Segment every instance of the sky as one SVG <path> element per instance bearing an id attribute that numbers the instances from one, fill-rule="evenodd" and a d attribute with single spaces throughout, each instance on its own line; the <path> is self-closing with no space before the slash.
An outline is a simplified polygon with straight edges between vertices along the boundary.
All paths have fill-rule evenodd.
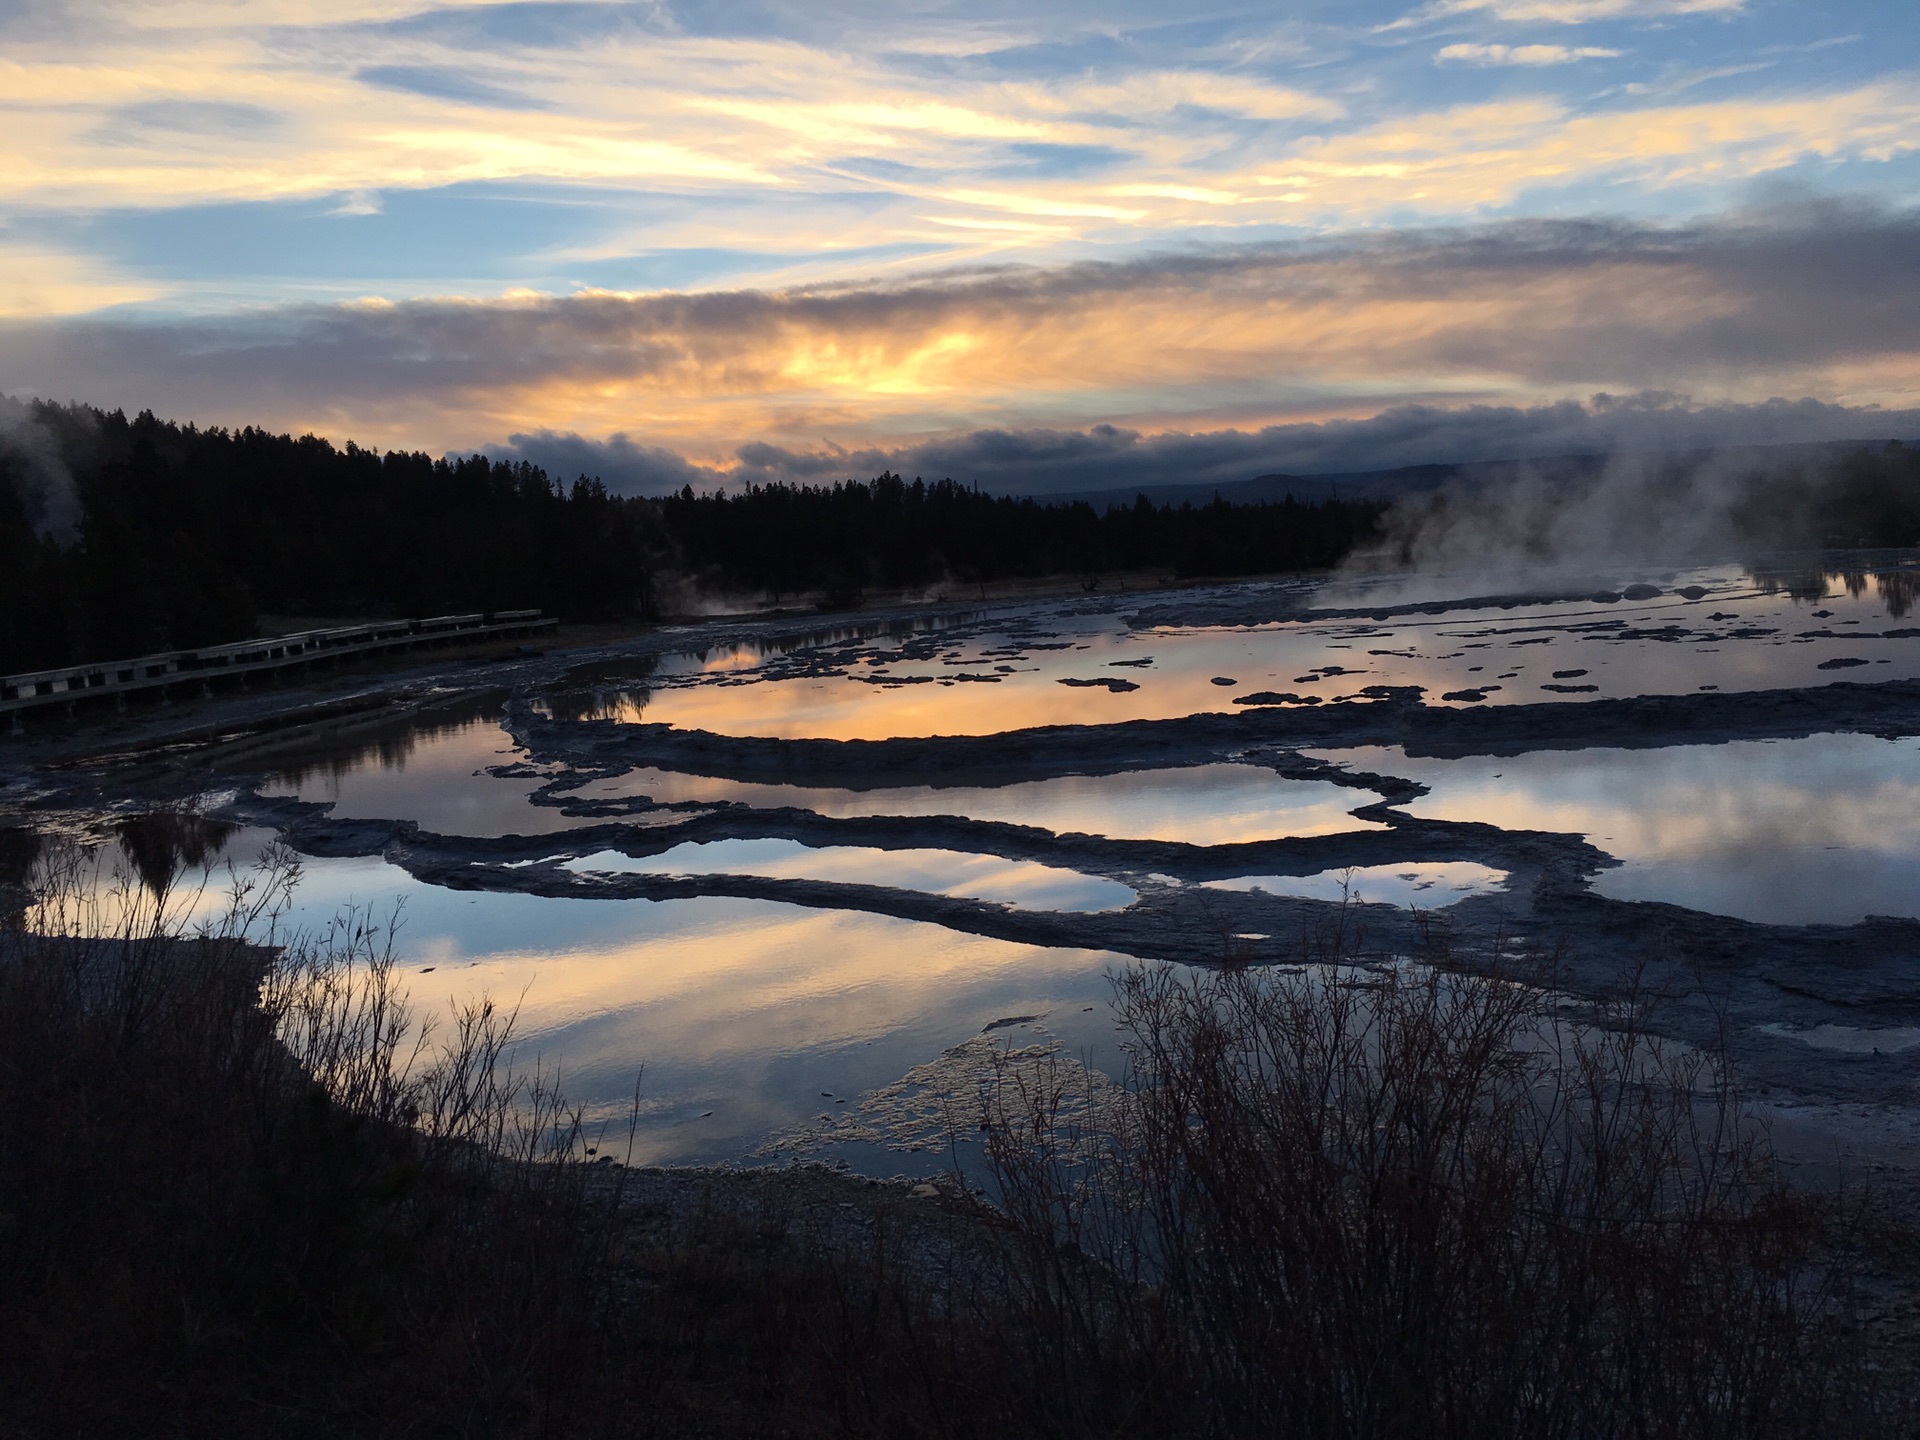
<path id="1" fill-rule="evenodd" d="M 1920 6 L 1896 0 L 1361 0 L 1288 4 L 903 0 L 425 3 L 421 0 L 0 0 L 0 392 L 321 434 L 366 445 L 515 455 L 632 490 L 905 471 L 1040 492 L 1621 448 L 1920 434 Z"/>

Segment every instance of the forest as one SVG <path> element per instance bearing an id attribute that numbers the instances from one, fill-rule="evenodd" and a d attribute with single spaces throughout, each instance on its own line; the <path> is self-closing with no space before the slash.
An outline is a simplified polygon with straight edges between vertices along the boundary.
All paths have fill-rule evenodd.
<path id="1" fill-rule="evenodd" d="M 991 496 L 950 480 L 908 482 L 893 474 L 823 486 L 771 485 L 662 498 L 618 497 L 586 475 L 564 484 L 529 464 L 378 451 L 251 428 L 209 428 L 83 406 L 33 402 L 0 436 L 0 674 L 232 641 L 285 622 L 539 607 L 568 621 L 651 617 L 662 576 L 680 577 L 697 587 L 844 608 L 868 592 L 1149 568 L 1182 575 L 1219 576 L 1326 568 L 1376 533 L 1382 503 L 1135 506 L 1107 509 Z"/>
<path id="2" fill-rule="evenodd" d="M 532 466 L 371 450 L 254 430 L 205 429 L 77 406 L 34 405 L 39 451 L 0 452 L 8 483 L 0 484 L 0 673 L 246 639 L 268 617 L 358 618 L 537 606 L 566 616 L 617 613 L 629 608 L 648 571 L 647 517 L 589 480 L 562 489 Z"/>
<path id="3" fill-rule="evenodd" d="M 720 588 L 785 598 L 817 593 L 833 604 L 854 603 L 866 587 L 889 590 L 952 586 L 997 579 L 1155 570 L 1185 578 L 1315 570 L 1330 567 L 1377 533 L 1384 502 L 1267 503 L 1154 505 L 1145 498 L 1099 511 L 1085 503 L 993 496 L 946 479 L 930 484 L 885 472 L 868 482 L 848 481 L 830 486 L 753 485 L 734 495 L 682 493 L 651 503 L 678 566 Z"/>

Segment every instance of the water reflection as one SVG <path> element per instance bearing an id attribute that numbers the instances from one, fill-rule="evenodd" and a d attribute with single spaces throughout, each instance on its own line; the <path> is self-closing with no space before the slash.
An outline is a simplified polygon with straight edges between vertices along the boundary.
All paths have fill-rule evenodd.
<path id="1" fill-rule="evenodd" d="M 518 1011 L 519 1061 L 558 1067 L 563 1089 L 596 1120 L 623 1126 L 639 1078 L 641 1107 L 635 1157 L 641 1163 L 710 1161 L 745 1156 L 774 1134 L 883 1084 L 1006 1016 L 1049 1013 L 1074 1052 L 1111 1041 L 1107 974 L 1123 957 L 1100 951 L 1022 945 L 953 932 L 937 925 L 764 901 L 716 898 L 663 901 L 558 898 L 449 890 L 424 884 L 379 858 L 308 860 L 286 925 L 313 932 L 350 909 L 396 927 L 394 947 L 411 1000 L 420 1014 L 445 1018 L 453 1005 L 485 995 Z M 231 836 L 219 860 L 247 864 L 271 836 L 253 829 Z M 925 1158 L 880 1159 L 879 1168 L 925 1169 Z M 194 900 L 197 914 L 216 914 L 220 897 L 209 892 Z"/>
<path id="2" fill-rule="evenodd" d="M 1504 887 L 1509 873 L 1476 863 L 1454 861 L 1372 866 L 1326 871 L 1307 876 L 1246 876 L 1205 883 L 1209 888 L 1331 901 L 1349 899 L 1357 903 L 1387 904 L 1401 907 L 1440 908 L 1470 897 L 1497 892 Z"/>
<path id="3" fill-rule="evenodd" d="M 43 839 L 37 831 L 22 827 L 0 826 L 0 930 L 15 924 L 25 915 L 31 899 L 29 885 L 43 850 Z"/>
<path id="4" fill-rule="evenodd" d="M 638 873 L 672 875 L 740 875 L 881 886 L 976 899 L 1017 909 L 1083 913 L 1123 909 L 1138 897 L 1135 891 L 1119 882 L 1032 862 L 940 849 L 887 850 L 849 846 L 810 847 L 788 839 L 731 839 L 719 841 L 682 843 L 656 855 L 636 858 L 608 850 L 566 862 L 564 868 L 580 873 Z"/>
<path id="5" fill-rule="evenodd" d="M 1625 864 L 1596 876 L 1594 888 L 1618 899 L 1657 900 L 1766 923 L 1854 923 L 1871 914 L 1920 916 L 1920 742 L 1828 733 L 1795 740 L 1737 742 L 1646 750 L 1593 749 L 1446 760 L 1411 758 L 1392 748 L 1328 752 L 1325 759 L 1406 776 L 1432 788 L 1406 808 L 1416 816 L 1484 822 L 1504 827 L 1580 833 Z"/>
<path id="6" fill-rule="evenodd" d="M 569 723 L 605 721 L 635 724 L 644 722 L 646 708 L 652 692 L 644 686 L 616 685 L 585 688 L 548 690 L 530 700 L 529 707 L 536 715 Z"/>
<path id="7" fill-rule="evenodd" d="M 274 768 L 274 779 L 291 793 L 306 784 L 372 770 L 398 770 L 406 767 L 418 751 L 439 741 L 469 733 L 475 726 L 497 720 L 505 698 L 504 693 L 481 694 L 455 704 L 438 706 L 424 713 L 357 726 L 304 741 Z M 252 751 L 240 762 L 250 768 L 257 762 Z"/>
<path id="8" fill-rule="evenodd" d="M 1798 569 L 1749 568 L 1749 575 L 1766 594 L 1783 593 L 1802 603 L 1812 603 L 1843 594 L 1856 602 L 1865 596 L 1870 585 L 1889 618 L 1902 619 L 1911 613 L 1920 594 L 1920 569 L 1907 564 L 1885 569 L 1850 568 L 1819 565 Z"/>
<path id="9" fill-rule="evenodd" d="M 1349 814 L 1356 806 L 1375 803 L 1379 796 L 1326 781 L 1287 779 L 1258 764 L 1221 763 L 1190 767 L 1141 770 L 1102 776 L 1068 776 L 996 787 L 907 787 L 860 791 L 835 788 L 749 783 L 650 769 L 587 784 L 569 795 L 595 800 L 644 795 L 662 803 L 740 803 L 762 808 L 794 807 L 833 817 L 946 815 L 1040 827 L 1058 834 L 1081 833 L 1120 839 L 1156 839 L 1203 846 L 1286 836 L 1310 836 L 1384 827 Z"/>
<path id="10" fill-rule="evenodd" d="M 495 719 L 490 717 L 427 728 L 413 735 L 405 745 L 390 743 L 320 763 L 283 770 L 259 793 L 329 803 L 335 818 L 411 820 L 430 832 L 458 836 L 528 835 L 549 833 L 595 822 L 570 819 L 551 808 L 532 805 L 529 798 L 545 781 L 539 774 L 496 776 L 489 771 L 525 758 Z"/>
<path id="11" fill-rule="evenodd" d="M 1842 668 L 1865 667 L 1851 679 L 1920 678 L 1920 632 L 1890 623 L 1912 604 L 1912 572 L 1886 567 L 1851 589 L 1844 572 L 1816 576 L 1821 611 L 1806 613 L 1813 582 L 1791 573 L 1701 569 L 1574 599 L 1472 608 L 1438 600 L 1411 613 L 1364 615 L 1364 594 L 1342 592 L 1353 607 L 1346 614 L 1230 625 L 1163 624 L 1137 629 L 1125 616 L 1046 604 L 910 642 L 868 638 L 784 652 L 771 663 L 742 649 L 661 667 L 645 713 L 649 721 L 734 735 L 852 739 L 995 733 L 1038 726 L 1096 724 L 1234 711 L 1250 704 L 1302 706 L 1420 693 L 1429 705 L 1491 705 L 1825 684 Z M 1203 602 L 1165 600 L 1151 613 L 1170 618 Z"/>
<path id="12" fill-rule="evenodd" d="M 157 897 L 168 893 L 182 874 L 191 869 L 208 870 L 224 855 L 225 847 L 240 827 L 189 812 L 168 810 L 152 812 L 120 820 L 116 828 L 119 851 L 140 881 Z"/>

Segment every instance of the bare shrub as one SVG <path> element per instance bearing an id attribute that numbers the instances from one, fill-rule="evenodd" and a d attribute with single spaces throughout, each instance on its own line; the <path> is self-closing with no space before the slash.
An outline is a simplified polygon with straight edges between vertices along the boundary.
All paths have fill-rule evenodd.
<path id="1" fill-rule="evenodd" d="M 1545 990 L 1511 980 L 1409 965 L 1370 971 L 1327 966 L 1186 973 L 1140 966 L 1119 979 L 1117 1005 L 1137 1067 L 1125 1101 L 1094 1124 L 1059 1124 L 1060 1091 L 1026 1081 L 1001 1091 L 986 1150 L 1000 1200 L 1019 1230 L 1023 1340 L 1063 1433 L 1159 1433 L 1349 1436 L 1749 1436 L 1823 1433 L 1864 1404 L 1843 1347 L 1826 1207 L 1776 1180 L 1762 1131 L 1745 1118 L 1718 1059 L 1658 1040 L 1631 995 L 1589 1027 L 1560 1023 Z M 1126 1382 L 1130 1366 L 1155 1375 L 1153 1386 Z"/>

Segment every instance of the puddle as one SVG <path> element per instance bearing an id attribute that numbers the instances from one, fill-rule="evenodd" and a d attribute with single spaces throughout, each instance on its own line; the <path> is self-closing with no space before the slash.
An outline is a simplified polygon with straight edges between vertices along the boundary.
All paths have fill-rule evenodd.
<path id="1" fill-rule="evenodd" d="M 1349 811 L 1380 799 L 1369 792 L 1318 780 L 1292 780 L 1258 765 L 1225 763 L 1098 776 L 1069 776 L 997 787 L 916 787 L 862 791 L 748 783 L 648 769 L 569 792 L 567 799 L 595 800 L 644 795 L 662 803 L 740 803 L 762 808 L 796 807 L 834 818 L 944 815 L 1041 827 L 1057 834 L 1080 833 L 1119 839 L 1152 839 L 1206 846 L 1288 836 L 1313 836 L 1385 827 L 1354 818 Z"/>
<path id="2" fill-rule="evenodd" d="M 1374 748 L 1322 753 L 1321 757 L 1359 769 L 1403 775 L 1432 789 L 1405 807 L 1414 816 L 1484 822 L 1502 827 L 1579 833 L 1624 863 L 1593 878 L 1597 892 L 1622 900 L 1655 900 L 1769 924 L 1854 924 L 1869 915 L 1920 916 L 1920 741 L 1828 734 L 1796 739 L 1669 747 L 1649 750 L 1594 749 L 1444 760 L 1406 757 L 1400 750 Z"/>
<path id="3" fill-rule="evenodd" d="M 1455 861 L 1386 865 L 1327 871 L 1307 876 L 1246 876 L 1204 883 L 1206 888 L 1331 901 L 1349 898 L 1355 902 L 1438 908 L 1475 896 L 1500 892 L 1508 879 L 1508 873 L 1472 862 Z"/>
<path id="4" fill-rule="evenodd" d="M 811 847 L 785 838 L 685 842 L 658 854 L 637 859 L 609 850 L 566 862 L 563 868 L 579 873 L 640 873 L 674 875 L 742 875 L 882 886 L 982 900 L 1015 909 L 1083 913 L 1123 909 L 1137 899 L 1136 891 L 1118 882 L 1057 867 L 978 854 L 939 849 L 890 850 L 848 846 Z"/>

